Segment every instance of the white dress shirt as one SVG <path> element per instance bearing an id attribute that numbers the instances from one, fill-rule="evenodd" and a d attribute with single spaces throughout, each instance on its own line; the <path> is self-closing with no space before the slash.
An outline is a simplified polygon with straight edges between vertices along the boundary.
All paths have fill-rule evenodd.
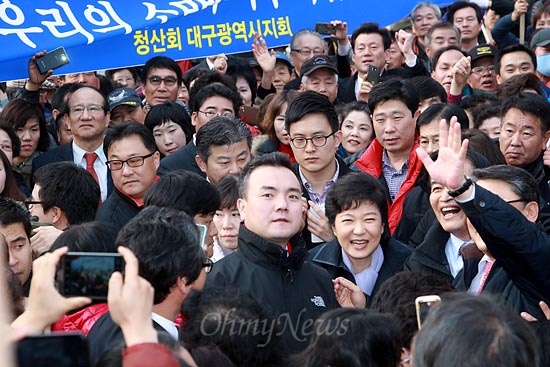
<path id="1" fill-rule="evenodd" d="M 101 193 L 101 199 L 103 203 L 106 200 L 108 195 L 107 179 L 108 169 L 106 163 L 107 159 L 103 150 L 103 143 L 94 151 L 98 157 L 94 163 L 94 169 L 98 177 Z M 86 169 L 86 160 L 83 156 L 88 152 L 76 145 L 74 141 L 72 143 L 73 159 L 74 163 L 82 168 Z"/>

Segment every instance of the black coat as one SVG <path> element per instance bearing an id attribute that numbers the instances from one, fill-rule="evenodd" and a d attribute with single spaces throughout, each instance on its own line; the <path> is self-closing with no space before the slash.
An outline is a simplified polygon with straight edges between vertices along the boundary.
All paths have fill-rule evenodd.
<path id="1" fill-rule="evenodd" d="M 96 214 L 96 220 L 101 221 L 106 223 L 110 223 L 116 227 L 118 231 L 134 217 L 138 214 L 141 209 L 142 208 L 137 206 L 135 202 L 121 193 L 116 188 L 113 192 L 99 208 Z"/>
<path id="2" fill-rule="evenodd" d="M 354 277 L 351 271 L 345 264 L 342 257 L 341 247 L 335 239 L 334 241 L 318 246 L 310 251 L 308 258 L 313 263 L 322 267 L 327 270 L 329 274 L 332 278 L 343 277 L 355 283 Z M 373 297 L 379 289 L 383 282 L 398 272 L 402 270 L 404 263 L 411 253 L 411 250 L 403 244 L 391 238 L 387 243 L 381 245 L 384 256 L 384 260 L 379 272 L 372 294 L 367 299 L 367 307 L 371 302 Z"/>
<path id="3" fill-rule="evenodd" d="M 121 329 L 112 319 L 109 312 L 107 312 L 98 319 L 91 329 L 87 337 L 89 348 L 91 366 L 96 366 L 97 363 L 106 351 L 120 346 L 124 345 L 124 337 Z M 166 333 L 167 331 L 154 321 L 152 321 L 154 329 L 158 332 L 162 332 Z"/>
<path id="4" fill-rule="evenodd" d="M 195 142 L 191 141 L 185 146 L 180 148 L 170 155 L 162 159 L 158 171 L 158 175 L 163 175 L 175 170 L 181 169 L 193 172 L 198 174 L 202 177 L 206 178 L 206 175 L 198 166 L 195 158 L 197 154 Z"/>
<path id="5" fill-rule="evenodd" d="M 289 352 L 297 352 L 303 350 L 307 345 L 309 337 L 306 325 L 319 317 L 322 313 L 339 307 L 336 300 L 331 279 L 325 270 L 308 262 L 304 261 L 307 255 L 304 243 L 299 234 L 289 241 L 293 248 L 290 254 L 281 246 L 268 242 L 242 226 L 239 231 L 239 250 L 225 257 L 216 263 L 211 273 L 207 275 L 206 289 L 217 287 L 234 287 L 248 293 L 266 308 L 267 313 L 274 318 L 284 318 L 280 325 L 287 323 L 282 335 L 287 339 Z M 289 324 L 294 328 L 298 338 L 293 334 Z"/>
<path id="6" fill-rule="evenodd" d="M 487 279 L 483 292 L 491 293 L 503 301 L 517 313 L 526 311 L 540 319 L 545 319 L 538 305 L 540 300 L 550 303 L 550 268 L 548 264 L 550 257 L 550 237 L 535 224 L 530 222 L 517 210 L 492 193 L 476 185 L 474 200 L 460 204 L 469 219 L 483 239 L 487 246 L 488 250 L 495 259 L 495 263 Z M 460 289 L 468 289 L 477 272 L 477 261 L 467 261 L 456 285 Z"/>
<path id="7" fill-rule="evenodd" d="M 434 220 L 423 241 L 414 250 L 409 258 L 404 265 L 405 270 L 416 272 L 425 272 L 433 274 L 444 279 L 452 284 L 453 279 L 445 252 L 446 245 L 451 235 L 443 229 L 437 220 Z"/>
<path id="8" fill-rule="evenodd" d="M 65 144 L 61 145 L 53 149 L 43 153 L 34 158 L 32 164 L 32 172 L 31 176 L 34 177 L 34 173 L 41 167 L 51 163 L 66 161 L 74 162 L 74 159 L 72 147 L 72 142 Z M 110 170 L 107 168 L 107 187 L 108 191 L 107 195 L 111 195 L 114 187 Z"/>

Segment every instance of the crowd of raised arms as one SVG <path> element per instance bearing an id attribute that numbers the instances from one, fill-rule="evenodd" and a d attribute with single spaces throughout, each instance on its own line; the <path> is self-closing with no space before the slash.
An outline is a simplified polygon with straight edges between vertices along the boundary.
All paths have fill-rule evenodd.
<path id="1" fill-rule="evenodd" d="M 330 20 L 327 36 L 310 29 L 295 31 L 289 46 L 272 49 L 259 34 L 252 40 L 251 56 L 213 55 L 195 64 L 155 55 L 142 66 L 55 76 L 53 69 L 41 75 L 34 60 L 47 52 L 33 54 L 28 63 L 28 79 L 1 84 L 0 105 L 0 363 L 3 367 L 80 366 L 211 366 L 542 367 L 550 365 L 550 135 L 550 0 L 476 0 L 455 2 L 442 9 L 430 2 L 418 2 L 400 29 L 389 30 L 369 21 L 352 30 L 344 20 Z M 100 267 L 110 261 L 120 266 Z"/>

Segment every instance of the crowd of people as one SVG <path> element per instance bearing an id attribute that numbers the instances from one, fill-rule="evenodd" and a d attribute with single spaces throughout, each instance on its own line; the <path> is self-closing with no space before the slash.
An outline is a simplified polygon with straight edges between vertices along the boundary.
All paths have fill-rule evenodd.
<path id="1" fill-rule="evenodd" d="M 373 366 L 382 367 L 493 366 L 550 367 L 550 307 L 550 150 L 550 1 L 459 1 L 441 9 L 431 2 L 419 2 L 399 29 L 390 30 L 367 22 L 350 31 L 345 21 L 331 20 L 327 36 L 310 29 L 295 31 L 289 46 L 271 49 L 259 34 L 252 41 L 252 57 L 213 55 L 190 68 L 163 55 L 151 58 L 142 66 L 55 76 L 40 73 L 34 61 L 46 51 L 35 53 L 28 62 L 28 80 L 3 86 L 9 101 L 0 106 L 0 243 L 1 329 L 11 336 L 0 341 L 2 366 L 18 366 L 13 347 L 21 340 L 43 332 L 80 333 L 87 338 L 82 354 L 89 366 Z M 126 270 L 111 274 L 106 299 L 64 296 L 56 286 L 56 271 L 68 252 L 121 254 Z M 439 295 L 419 330 L 415 305 L 416 297 Z M 41 347 L 28 351 L 40 366 Z M 76 278 L 87 279 L 89 275 L 72 273 Z"/>

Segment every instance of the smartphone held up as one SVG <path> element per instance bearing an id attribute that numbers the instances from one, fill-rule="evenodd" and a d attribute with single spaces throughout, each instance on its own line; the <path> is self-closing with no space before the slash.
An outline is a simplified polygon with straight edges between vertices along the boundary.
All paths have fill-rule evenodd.
<path id="1" fill-rule="evenodd" d="M 35 59 L 36 66 L 41 74 L 46 74 L 49 70 L 53 70 L 58 68 L 69 63 L 70 60 L 63 46 L 61 46 L 47 53 L 42 56 Z"/>
<path id="2" fill-rule="evenodd" d="M 84 296 L 99 301 L 107 301 L 108 285 L 112 273 L 116 271 L 123 272 L 125 264 L 121 255 L 117 253 L 103 253 L 69 252 L 62 258 L 57 270 L 56 279 L 56 286 L 61 295 L 68 297 Z"/>

